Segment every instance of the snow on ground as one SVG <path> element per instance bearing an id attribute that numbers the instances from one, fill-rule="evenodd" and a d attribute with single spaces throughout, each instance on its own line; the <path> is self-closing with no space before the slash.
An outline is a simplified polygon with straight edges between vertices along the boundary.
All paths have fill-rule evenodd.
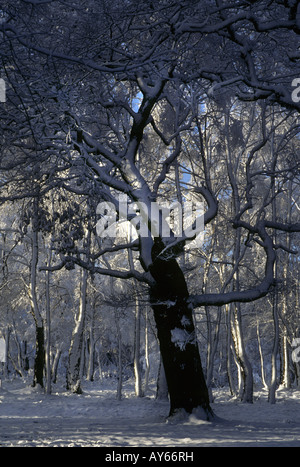
<path id="1" fill-rule="evenodd" d="M 300 447 L 300 391 L 278 391 L 276 405 L 268 405 L 266 392 L 257 393 L 254 405 L 244 404 L 229 396 L 227 389 L 214 391 L 215 401 L 212 405 L 214 411 L 222 419 L 215 423 L 202 422 L 192 417 L 187 421 L 179 424 L 167 424 L 165 420 L 168 413 L 168 403 L 156 401 L 153 396 L 139 399 L 135 397 L 130 385 L 125 386 L 123 400 L 117 402 L 115 385 L 104 383 L 84 383 L 84 395 L 76 395 L 54 388 L 52 395 L 48 396 L 19 380 L 10 382 L 4 381 L 0 390 L 0 447 L 10 446 L 47 447 L 159 447 L 186 447 L 216 446 L 225 447 L 249 446 L 280 447 Z"/>

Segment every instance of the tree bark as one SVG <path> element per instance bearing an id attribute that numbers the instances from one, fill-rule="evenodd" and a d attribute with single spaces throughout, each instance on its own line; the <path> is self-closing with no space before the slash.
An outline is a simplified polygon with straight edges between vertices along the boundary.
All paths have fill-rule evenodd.
<path id="1" fill-rule="evenodd" d="M 227 360 L 226 358 L 228 380 L 230 391 L 232 396 L 236 395 L 236 391 L 232 371 L 232 351 L 233 353 L 232 346 L 232 342 L 231 321 L 231 315 L 232 313 L 231 306 L 227 304 L 225 308 L 226 312 L 226 331 L 227 333 L 226 344 Z"/>
<path id="2" fill-rule="evenodd" d="M 220 324 L 221 317 L 222 307 L 218 307 L 217 312 L 217 322 L 213 325 L 211 321 L 211 316 L 210 312 L 209 307 L 205 307 L 205 309 L 207 320 L 207 336 L 208 344 L 207 349 L 206 380 L 207 385 L 209 393 L 210 401 L 213 402 L 212 385 L 213 378 L 214 362 L 218 344 L 219 340 Z M 213 334 L 213 327 L 215 328 L 215 332 Z"/>
<path id="3" fill-rule="evenodd" d="M 286 388 L 291 388 L 290 365 L 288 335 L 287 322 L 287 318 L 286 320 L 288 314 L 290 289 L 289 284 L 290 258 L 290 254 L 286 254 L 284 259 L 283 270 L 283 281 L 284 287 L 286 291 L 282 297 L 282 319 L 283 325 L 282 348 L 282 364 L 281 385 Z M 287 213 L 286 222 L 291 225 L 292 219 L 292 209 L 293 201 L 292 197 L 293 187 L 293 181 L 289 179 L 288 186 Z M 288 250 L 291 250 L 292 245 L 291 242 L 291 236 L 286 232 L 286 245 Z"/>
<path id="4" fill-rule="evenodd" d="M 122 399 L 123 374 L 122 355 L 122 335 L 120 325 L 120 317 L 116 308 L 115 311 L 115 320 L 117 332 L 118 348 L 118 374 L 117 379 L 118 377 L 117 394 L 117 400 L 121 401 Z"/>
<path id="5" fill-rule="evenodd" d="M 50 288 L 50 271 L 46 271 L 46 342 L 45 355 L 46 377 L 46 394 L 51 394 L 51 321 Z M 51 267 L 52 252 L 51 248 L 53 247 L 51 243 L 48 262 L 48 266 Z"/>
<path id="6" fill-rule="evenodd" d="M 160 358 L 159 368 L 158 371 L 157 382 L 156 399 L 161 400 L 169 400 L 168 388 L 166 378 L 165 372 L 162 360 L 162 358 Z"/>
<path id="7" fill-rule="evenodd" d="M 278 375 L 277 360 L 279 348 L 279 312 L 278 314 L 279 297 L 278 288 L 276 287 L 274 291 L 272 307 L 274 324 L 274 337 L 271 361 L 272 368 L 271 379 L 269 390 L 268 399 L 271 404 L 275 404 L 276 400 L 276 393 L 278 382 Z M 275 176 L 272 176 L 271 186 L 272 198 L 272 221 L 275 222 L 277 221 L 277 209 L 275 201 L 275 192 L 276 194 L 275 185 Z M 277 283 L 278 277 L 278 265 L 276 262 L 275 267 L 275 278 Z M 273 240 L 276 244 L 277 235 L 277 231 L 275 229 L 273 236 Z M 272 135 L 271 144 L 272 153 L 274 149 L 273 145 L 274 143 L 274 135 Z M 274 158 L 273 161 L 274 169 L 276 164 L 276 158 Z"/>
<path id="8" fill-rule="evenodd" d="M 36 329 L 36 352 L 34 364 L 34 380 L 33 385 L 34 387 L 38 385 L 39 385 L 43 388 L 44 387 L 43 378 L 45 363 L 45 357 L 44 334 L 44 326 L 40 326 L 42 327 L 37 326 Z"/>
<path id="9" fill-rule="evenodd" d="M 151 273 L 156 282 L 150 289 L 150 299 L 156 323 L 161 354 L 166 376 L 170 400 L 170 418 L 180 412 L 190 414 L 196 410 L 197 416 L 209 420 L 213 418 L 213 412 L 209 403 L 209 396 L 202 368 L 193 318 L 193 309 L 188 303 L 189 294 L 184 276 L 176 260 L 172 259 L 162 259 L 156 256 L 151 267 Z M 159 243 L 155 242 L 153 250 Z M 157 254 L 163 250 L 159 248 Z"/>
<path id="10" fill-rule="evenodd" d="M 143 395 L 142 382 L 141 365 L 140 361 L 141 355 L 141 311 L 138 294 L 135 300 L 135 331 L 134 354 L 134 363 L 135 385 L 135 393 L 137 397 L 142 397 Z M 137 288 L 135 292 L 137 295 Z"/>
<path id="11" fill-rule="evenodd" d="M 52 367 L 51 373 L 52 375 L 52 382 L 55 384 L 57 380 L 57 373 L 59 361 L 62 353 L 62 351 L 59 347 L 58 349 L 57 347 L 53 362 Z"/>
<path id="12" fill-rule="evenodd" d="M 10 330 L 9 326 L 7 326 L 5 332 L 5 353 L 4 372 L 4 378 L 7 379 L 9 375 L 8 366 L 9 348 Z"/>
<path id="13" fill-rule="evenodd" d="M 148 318 L 148 310 L 146 306 L 145 317 L 145 371 L 144 386 L 143 393 L 145 396 L 148 390 L 149 382 L 150 369 L 149 348 L 149 339 Z"/>
<path id="14" fill-rule="evenodd" d="M 249 403 L 253 403 L 253 373 L 252 366 L 250 362 L 246 351 L 245 346 L 242 327 L 241 316 L 241 312 L 240 303 L 235 303 L 233 309 L 234 307 L 234 326 L 233 333 L 236 355 L 238 362 L 240 366 L 242 379 L 241 392 L 240 396 L 242 401 Z"/>
<path id="15" fill-rule="evenodd" d="M 33 204 L 32 234 L 32 255 L 30 269 L 30 285 L 29 290 L 31 305 L 31 310 L 36 326 L 36 350 L 34 366 L 34 375 L 33 386 L 40 385 L 43 389 L 44 385 L 43 378 L 45 363 L 44 331 L 44 324 L 39 307 L 37 293 L 37 268 L 39 256 L 38 226 L 38 199 L 34 199 Z"/>
<path id="16" fill-rule="evenodd" d="M 90 326 L 88 344 L 88 351 L 89 349 L 88 358 L 88 363 L 87 378 L 86 376 L 87 381 L 94 381 L 94 369 L 95 349 L 94 336 L 93 323 L 93 319 L 92 322 Z"/>
<path id="17" fill-rule="evenodd" d="M 72 336 L 72 340 L 69 353 L 69 359 L 67 377 L 67 388 L 73 390 L 71 391 L 78 394 L 82 394 L 81 383 L 81 378 L 80 374 L 81 366 L 83 339 L 85 321 L 86 309 L 86 303 L 87 285 L 88 273 L 85 269 L 81 271 L 82 277 L 80 287 L 81 287 L 80 296 L 80 301 L 79 312 L 78 317 L 76 321 L 76 325 Z"/>
<path id="18" fill-rule="evenodd" d="M 279 325 L 278 308 L 277 310 L 278 304 L 278 295 L 276 289 L 273 299 L 273 309 L 274 331 L 274 337 L 272 353 L 271 360 L 272 369 L 271 378 L 271 382 L 269 388 L 268 400 L 271 404 L 275 404 L 276 400 L 276 393 L 278 381 L 277 382 L 278 374 L 277 363 L 277 359 L 279 347 Z"/>
<path id="19" fill-rule="evenodd" d="M 142 380 L 141 367 L 140 363 L 141 355 L 141 309 L 138 291 L 136 282 L 134 279 L 133 283 L 135 295 L 135 328 L 134 351 L 134 363 L 135 385 L 135 393 L 137 397 L 143 397 Z M 128 257 L 130 268 L 134 270 L 134 264 L 132 252 L 131 250 L 128 250 Z"/>
<path id="20" fill-rule="evenodd" d="M 261 376 L 263 387 L 266 388 L 268 387 L 266 382 L 265 375 L 264 363 L 262 347 L 261 342 L 259 330 L 259 322 L 257 319 L 257 337 L 259 353 L 260 357 L 261 369 Z"/>

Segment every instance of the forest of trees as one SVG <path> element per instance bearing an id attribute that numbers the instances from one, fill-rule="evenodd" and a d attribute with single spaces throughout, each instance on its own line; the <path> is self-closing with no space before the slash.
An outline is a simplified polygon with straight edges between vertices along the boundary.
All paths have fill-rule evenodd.
<path id="1" fill-rule="evenodd" d="M 48 394 L 62 374 L 70 391 L 82 392 L 82 381 L 116 377 L 118 398 L 122 397 L 122 379 L 134 378 L 137 397 L 148 393 L 150 378 L 158 378 L 158 397 L 163 393 L 162 378 L 166 380 L 170 402 L 170 416 L 184 409 L 188 414 L 200 407 L 206 419 L 214 418 L 210 406 L 215 386 L 228 386 L 231 393 L 252 404 L 255 385 L 268 389 L 270 403 L 276 402 L 276 388 L 300 386 L 300 365 L 293 352 L 300 337 L 299 282 L 300 151 L 299 136 L 300 81 L 299 52 L 300 8 L 298 0 L 203 0 L 138 0 L 3 0 L 0 12 L 0 75 L 5 85 L 5 102 L 0 102 L 0 268 L 0 337 L 5 339 L 8 358 L 2 369 L 5 377 L 32 375 L 33 384 L 42 386 Z M 193 223 L 194 238 L 184 232 L 165 234 L 162 211 L 153 217 L 150 206 L 191 202 L 204 205 L 204 233 Z M 115 238 L 99 234 L 98 224 L 106 215 L 97 208 L 105 202 L 115 208 L 117 228 L 121 230 Z M 122 221 L 120 198 L 128 203 L 128 222 Z M 196 244 L 190 242 L 196 237 L 202 240 Z"/>

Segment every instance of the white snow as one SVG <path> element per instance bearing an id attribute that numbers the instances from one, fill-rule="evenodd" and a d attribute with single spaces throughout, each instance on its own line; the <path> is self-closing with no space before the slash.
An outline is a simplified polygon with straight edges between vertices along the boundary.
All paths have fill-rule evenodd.
<path id="1" fill-rule="evenodd" d="M 143 398 L 135 398 L 133 391 L 133 384 L 126 383 L 123 401 L 117 401 L 115 396 L 116 392 L 116 382 L 106 382 L 84 383 L 84 395 L 70 394 L 62 389 L 47 396 L 42 392 L 25 385 L 21 380 L 12 382 L 3 381 L 0 391 L 0 447 L 10 446 L 49 447 L 122 447 L 179 447 L 222 446 L 263 446 L 268 447 L 277 446 L 300 447 L 300 391 L 278 391 L 276 405 L 269 405 L 266 392 L 260 391 L 256 395 L 254 404 L 244 404 L 229 396 L 227 388 L 214 391 L 215 401 L 212 405 L 214 411 L 222 419 L 214 423 L 200 421 L 195 416 L 176 424 L 165 423 L 168 412 L 168 402 L 156 401 L 153 395 Z"/>
<path id="2" fill-rule="evenodd" d="M 186 316 L 184 314 L 181 320 L 181 323 L 183 327 L 186 327 L 190 325 L 190 319 Z"/>
<path id="3" fill-rule="evenodd" d="M 190 333 L 184 329 L 176 328 L 172 330 L 171 331 L 171 340 L 175 345 L 176 346 L 180 348 L 180 350 L 184 350 L 187 344 L 189 343 L 191 344 L 196 343 L 195 337 L 195 333 Z"/>

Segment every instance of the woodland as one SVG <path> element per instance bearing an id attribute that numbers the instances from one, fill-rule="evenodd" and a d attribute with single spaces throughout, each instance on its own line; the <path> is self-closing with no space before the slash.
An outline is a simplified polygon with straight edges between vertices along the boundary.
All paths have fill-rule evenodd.
<path id="1" fill-rule="evenodd" d="M 31 377 L 32 383 L 50 395 L 58 380 L 63 380 L 67 390 L 81 394 L 83 381 L 115 380 L 117 400 L 122 398 L 123 383 L 134 378 L 136 396 L 143 397 L 155 388 L 157 398 L 170 398 L 170 416 L 197 411 L 198 416 L 212 421 L 213 388 L 225 387 L 242 402 L 252 403 L 255 387 L 267 389 L 269 402 L 274 405 L 278 388 L 300 388 L 300 312 L 299 308 L 300 278 L 300 154 L 299 127 L 300 77 L 299 56 L 300 6 L 297 0 L 186 0 L 178 2 L 171 0 L 3 0 L 0 9 L 0 75 L 5 85 L 5 98 L 0 106 L 0 336 L 5 342 L 5 362 L 1 363 L 2 379 Z M 200 230 L 195 218 L 190 226 L 194 234 L 178 233 L 170 221 L 169 235 L 165 235 L 166 217 L 152 215 L 151 204 L 183 206 L 188 202 L 205 207 Z M 116 237 L 110 236 L 104 206 L 115 208 Z M 121 219 L 120 196 L 127 197 L 128 219 Z"/>

